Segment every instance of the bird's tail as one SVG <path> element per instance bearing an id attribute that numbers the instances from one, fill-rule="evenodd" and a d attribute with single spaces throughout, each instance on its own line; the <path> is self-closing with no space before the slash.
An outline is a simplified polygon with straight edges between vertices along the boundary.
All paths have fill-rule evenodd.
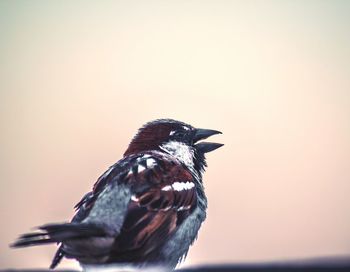
<path id="1" fill-rule="evenodd" d="M 103 236 L 106 234 L 103 228 L 98 226 L 94 224 L 84 223 L 65 223 L 61 224 L 48 224 L 41 226 L 37 228 L 38 231 L 33 232 L 24 234 L 19 237 L 10 247 L 23 247 L 41 245 L 51 243 L 59 243 L 63 242 L 67 240 L 83 238 L 94 236 Z"/>
<path id="2" fill-rule="evenodd" d="M 13 244 L 9 245 L 14 248 L 23 247 L 42 245 L 52 243 L 62 243 L 69 240 L 82 239 L 92 237 L 104 236 L 106 233 L 103 228 L 94 224 L 88 223 L 63 223 L 61 224 L 48 224 L 38 227 L 36 231 L 28 233 L 21 235 Z M 50 268 L 54 268 L 58 264 L 65 254 L 61 244 L 51 264 Z"/>

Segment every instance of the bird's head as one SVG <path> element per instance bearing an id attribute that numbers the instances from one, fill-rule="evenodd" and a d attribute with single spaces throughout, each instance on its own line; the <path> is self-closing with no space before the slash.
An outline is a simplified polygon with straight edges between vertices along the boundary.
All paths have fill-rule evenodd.
<path id="1" fill-rule="evenodd" d="M 134 137 L 124 155 L 125 156 L 152 150 L 156 150 L 165 152 L 175 157 L 185 164 L 187 167 L 195 169 L 199 173 L 203 170 L 206 165 L 204 154 L 214 150 L 222 146 L 223 144 L 208 142 L 198 142 L 216 134 L 221 134 L 221 132 L 216 130 L 195 128 L 190 125 L 179 121 L 168 119 L 160 119 L 148 123 L 143 126 Z"/>

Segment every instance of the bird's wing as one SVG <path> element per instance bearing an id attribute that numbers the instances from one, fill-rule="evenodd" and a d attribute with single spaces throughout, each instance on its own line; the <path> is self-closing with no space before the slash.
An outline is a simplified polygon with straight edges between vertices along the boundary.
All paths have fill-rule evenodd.
<path id="1" fill-rule="evenodd" d="M 114 244 L 110 258 L 110 261 L 127 261 L 141 260 L 144 258 L 152 259 L 152 254 L 168 240 L 187 216 L 189 216 L 197 204 L 197 197 L 195 185 L 193 178 L 189 170 L 176 160 L 163 155 L 155 154 L 147 154 L 138 158 L 123 178 L 124 183 L 130 184 L 132 191 L 131 201 L 129 203 L 125 219 L 119 234 Z"/>

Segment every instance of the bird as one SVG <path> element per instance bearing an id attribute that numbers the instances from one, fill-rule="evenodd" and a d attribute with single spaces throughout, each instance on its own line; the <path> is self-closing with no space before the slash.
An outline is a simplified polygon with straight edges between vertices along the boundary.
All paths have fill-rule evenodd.
<path id="1" fill-rule="evenodd" d="M 147 123 L 140 128 L 132 139 L 121 159 L 111 166 L 98 178 L 93 187 L 75 206 L 75 214 L 70 222 L 62 223 L 50 223 L 39 226 L 35 231 L 21 235 L 11 246 L 15 248 L 56 243 L 58 248 L 49 269 L 54 269 L 64 257 L 77 260 L 82 267 L 93 265 L 115 265 L 130 264 L 137 268 L 144 268 L 152 266 L 160 266 L 173 269 L 186 258 L 189 248 L 197 238 L 198 232 L 206 217 L 207 201 L 202 180 L 202 176 L 207 165 L 205 154 L 221 147 L 224 144 L 201 141 L 211 136 L 222 132 L 216 130 L 196 128 L 183 122 L 171 119 L 158 119 Z"/>

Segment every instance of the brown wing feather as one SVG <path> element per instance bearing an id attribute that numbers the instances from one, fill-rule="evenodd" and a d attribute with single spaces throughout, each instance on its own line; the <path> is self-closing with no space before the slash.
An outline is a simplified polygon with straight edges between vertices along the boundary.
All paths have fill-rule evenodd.
<path id="1" fill-rule="evenodd" d="M 140 161 L 125 177 L 125 182 L 130 184 L 135 193 L 129 204 L 127 214 L 122 228 L 120 233 L 116 239 L 110 257 L 110 262 L 116 261 L 133 262 L 138 261 L 142 262 L 146 259 L 152 259 L 152 254 L 155 254 L 156 250 L 161 247 L 176 230 L 178 226 L 182 223 L 193 210 L 197 204 L 196 192 L 191 173 L 177 161 L 152 154 L 152 156 L 146 158 L 154 160 L 152 167 L 147 167 L 147 163 Z M 143 165 L 142 171 L 137 171 L 141 168 L 134 169 L 140 165 Z"/>

